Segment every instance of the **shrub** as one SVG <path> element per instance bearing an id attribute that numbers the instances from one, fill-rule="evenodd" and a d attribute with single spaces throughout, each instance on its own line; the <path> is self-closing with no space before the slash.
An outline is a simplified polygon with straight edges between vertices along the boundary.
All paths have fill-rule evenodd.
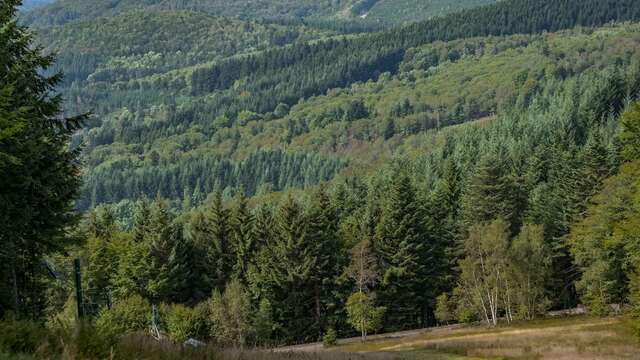
<path id="1" fill-rule="evenodd" d="M 331 347 L 336 345 L 337 343 L 337 333 L 335 329 L 331 328 L 329 328 L 326 333 L 323 337 L 323 346 L 326 347 Z"/>
<path id="2" fill-rule="evenodd" d="M 476 316 L 475 312 L 467 307 L 459 307 L 456 312 L 457 321 L 460 323 L 464 324 L 468 324 L 472 323 L 476 320 Z"/>
<path id="3" fill-rule="evenodd" d="M 20 320 L 10 315 L 0 322 L 0 350 L 13 354 L 26 353 L 34 353 L 47 337 L 47 332 L 40 324 L 27 320 Z"/>
<path id="4" fill-rule="evenodd" d="M 112 310 L 103 309 L 99 314 L 96 320 L 96 326 L 98 331 L 105 336 L 114 338 L 130 332 L 146 330 L 150 327 L 151 319 L 151 306 L 148 301 L 136 295 L 113 304 Z"/>
<path id="5" fill-rule="evenodd" d="M 382 321 L 386 311 L 386 307 L 374 307 L 375 300 L 374 296 L 358 292 L 356 292 L 349 297 L 347 301 L 346 306 L 348 321 L 356 330 L 360 332 L 363 339 L 364 340 L 369 332 L 379 330 L 382 326 Z"/>
<path id="6" fill-rule="evenodd" d="M 92 323 L 88 321 L 75 322 L 73 327 L 65 329 L 60 328 L 51 334 L 48 346 L 50 348 L 44 349 L 47 355 L 58 353 L 63 353 L 65 358 L 84 359 L 100 359 L 109 357 L 110 348 L 115 344 L 113 339 L 100 333 Z M 50 345 L 61 344 L 62 348 L 56 349 Z"/>
<path id="7" fill-rule="evenodd" d="M 202 334 L 205 327 L 206 320 L 202 311 L 202 307 L 190 308 L 180 304 L 167 306 L 163 311 L 165 313 L 163 321 L 164 320 L 171 339 L 177 342 L 183 342 L 190 338 L 195 338 Z"/>
<path id="8" fill-rule="evenodd" d="M 436 298 L 436 305 L 435 316 L 437 320 L 441 323 L 448 323 L 454 320 L 454 313 L 452 303 L 449 298 L 448 294 L 444 293 Z"/>
<path id="9" fill-rule="evenodd" d="M 70 295 L 64 305 L 62 309 L 56 313 L 51 315 L 47 319 L 46 326 L 50 331 L 67 330 L 73 328 L 77 319 L 77 309 L 76 304 L 75 295 Z"/>

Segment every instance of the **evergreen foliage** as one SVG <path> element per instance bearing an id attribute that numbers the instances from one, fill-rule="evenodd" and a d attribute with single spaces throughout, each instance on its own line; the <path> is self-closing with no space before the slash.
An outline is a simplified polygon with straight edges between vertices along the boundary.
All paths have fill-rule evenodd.
<path id="1" fill-rule="evenodd" d="M 71 137 L 85 117 L 68 118 L 62 117 L 62 99 L 53 93 L 61 78 L 60 74 L 49 75 L 55 57 L 42 55 L 42 48 L 35 45 L 33 34 L 17 23 L 15 16 L 20 1 L 11 0 L 0 3 L 0 173 L 0 241 L 2 248 L 0 255 L 0 315 L 8 311 L 35 318 L 42 316 L 46 274 L 41 264 L 42 257 L 52 252 L 63 248 L 71 242 L 65 230 L 77 220 L 73 205 L 74 200 L 79 194 L 80 178 L 79 149 L 68 146 Z"/>
<path id="2" fill-rule="evenodd" d="M 489 325 L 539 317 L 547 311 L 585 304 L 597 315 L 630 305 L 629 320 L 638 328 L 640 129 L 640 72 L 637 24 L 625 23 L 596 27 L 612 21 L 638 20 L 640 12 L 638 1 L 511 0 L 373 34 L 342 36 L 307 26 L 349 5 L 353 16 L 373 14 L 387 1 L 287 2 L 284 15 L 322 14 L 313 19 L 260 21 L 228 20 L 209 15 L 221 2 L 119 1 L 110 9 L 92 1 L 61 0 L 41 22 L 62 23 L 40 38 L 63 46 L 60 67 L 70 67 L 71 75 L 60 91 L 69 98 L 68 112 L 99 104 L 89 126 L 73 135 L 81 118 L 63 119 L 61 98 L 52 94 L 61 76 L 50 76 L 53 57 L 42 56 L 31 35 L 15 22 L 16 0 L 0 4 L 0 145 L 0 241 L 0 316 L 12 311 L 23 317 L 69 319 L 70 295 L 64 284 L 46 286 L 44 258 L 52 273 L 77 256 L 83 260 L 88 314 L 111 339 L 128 332 L 149 330 L 152 304 L 160 306 L 159 325 L 176 342 L 194 337 L 236 347 L 315 341 L 371 332 L 425 327 L 441 322 L 482 320 Z M 84 194 L 76 205 L 87 220 L 75 228 L 73 200 L 79 191 L 78 147 L 81 141 L 87 145 Z M 119 31 L 83 38 L 102 24 Z M 14 318 L 0 325 L 35 330 Z M 236 2 L 228 11 L 247 16 L 238 6 L 263 2 Z M 229 30 L 229 38 L 205 41 L 207 31 L 220 36 Z M 138 17 L 145 17 L 139 33 L 129 33 Z M 103 52 L 89 53 L 93 42 L 105 42 Z M 261 16 L 273 15 L 275 1 L 261 9 Z M 105 293 L 112 295 L 113 309 L 101 305 Z M 174 32 L 176 23 L 195 21 Z M 539 34 L 579 26 L 584 28 Z"/>

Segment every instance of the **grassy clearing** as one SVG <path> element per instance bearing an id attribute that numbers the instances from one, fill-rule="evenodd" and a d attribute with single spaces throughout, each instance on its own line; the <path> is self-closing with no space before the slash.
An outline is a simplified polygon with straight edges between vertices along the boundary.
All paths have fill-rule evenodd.
<path id="1" fill-rule="evenodd" d="M 595 359 L 639 359 L 640 346 L 625 326 L 621 318 L 598 318 L 580 317 L 578 318 L 542 320 L 492 328 L 487 328 L 478 326 L 459 329 L 437 329 L 413 336 L 397 339 L 348 344 L 340 347 L 339 351 L 363 353 L 391 352 L 413 357 L 417 359 L 467 359 L 471 358 L 512 359 L 554 359 L 569 360 L 578 359 L 582 360 Z M 450 354 L 457 357 L 448 358 L 442 354 Z"/>

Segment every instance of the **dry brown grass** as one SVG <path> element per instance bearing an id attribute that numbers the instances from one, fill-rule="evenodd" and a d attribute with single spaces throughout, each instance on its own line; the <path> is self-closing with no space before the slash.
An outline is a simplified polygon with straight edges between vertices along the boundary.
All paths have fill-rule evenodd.
<path id="1" fill-rule="evenodd" d="M 343 349 L 348 351 L 363 352 L 373 351 L 396 352 L 425 349 L 465 356 L 514 359 L 530 359 L 579 360 L 640 359 L 640 346 L 627 330 L 620 318 L 590 318 L 582 317 L 578 318 L 545 320 L 495 328 L 487 328 L 479 326 L 460 329 L 448 329 L 431 331 L 421 335 L 400 339 L 371 343 L 346 345 Z"/>

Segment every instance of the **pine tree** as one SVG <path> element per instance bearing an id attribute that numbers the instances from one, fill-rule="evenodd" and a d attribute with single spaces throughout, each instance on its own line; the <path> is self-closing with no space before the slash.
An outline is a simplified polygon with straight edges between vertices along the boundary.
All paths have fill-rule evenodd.
<path id="1" fill-rule="evenodd" d="M 603 181 L 611 174 L 612 170 L 609 163 L 609 153 L 603 142 L 602 135 L 596 131 L 590 137 L 581 155 L 581 161 L 582 165 L 579 188 L 580 195 L 583 199 L 581 209 L 586 208 L 587 200 L 596 194 L 601 188 Z"/>
<path id="2" fill-rule="evenodd" d="M 133 222 L 133 232 L 134 240 L 139 243 L 144 242 L 148 232 L 149 232 L 150 210 L 151 205 L 147 197 L 143 196 L 141 200 L 138 201 L 137 207 L 134 213 Z"/>
<path id="3" fill-rule="evenodd" d="M 308 222 L 309 244 L 314 247 L 312 255 L 315 259 L 315 263 L 311 278 L 314 294 L 316 325 L 320 336 L 327 326 L 326 321 L 330 305 L 335 303 L 331 292 L 334 287 L 334 280 L 340 272 L 341 262 L 344 258 L 340 244 L 337 237 L 337 229 L 338 221 L 335 210 L 323 187 L 313 194 L 309 210 Z"/>
<path id="4" fill-rule="evenodd" d="M 56 95 L 56 88 L 62 78 L 60 74 L 50 75 L 55 57 L 42 55 L 42 48 L 34 44 L 33 34 L 19 24 L 16 15 L 20 0 L 8 0 L 0 2 L 0 90 L 0 196 L 0 242 L 2 246 L 0 253 L 0 278 L 4 279 L 0 287 L 0 313 L 10 310 L 27 317 L 36 318 L 40 317 L 44 308 L 44 274 L 41 270 L 43 256 L 64 247 L 70 243 L 67 230 L 77 222 L 73 201 L 79 193 L 80 175 L 79 150 L 69 145 L 71 137 L 80 126 L 85 117 L 65 118 L 62 112 L 62 98 Z"/>
<path id="5" fill-rule="evenodd" d="M 145 238 L 145 243 L 150 248 L 152 280 L 146 285 L 153 301 L 165 301 L 169 296 L 171 292 L 171 287 L 169 269 L 170 264 L 169 259 L 173 246 L 172 241 L 175 240 L 174 235 L 174 230 L 172 226 L 168 207 L 166 203 L 163 199 L 159 198 L 152 204 L 148 225 L 148 232 Z"/>
<path id="6" fill-rule="evenodd" d="M 632 104 L 630 108 L 625 112 L 622 118 L 622 132 L 620 136 L 623 144 L 622 155 L 626 161 L 630 161 L 640 159 L 640 101 L 639 101 Z"/>
<path id="7" fill-rule="evenodd" d="M 509 182 L 504 176 L 497 160 L 489 158 L 483 158 L 477 166 L 475 171 L 471 177 L 463 195 L 464 200 L 462 206 L 462 218 L 465 226 L 468 227 L 474 224 L 488 223 L 499 217 L 506 219 L 512 224 L 512 220 L 514 216 L 514 206 L 509 200 L 511 190 Z"/>
<path id="8" fill-rule="evenodd" d="M 253 261 L 254 253 L 256 249 L 256 237 L 254 231 L 254 219 L 247 203 L 247 199 L 242 192 L 236 199 L 230 217 L 231 238 L 233 242 L 231 246 L 235 255 L 233 262 L 233 276 L 238 279 L 245 282 L 249 265 Z"/>
<path id="9" fill-rule="evenodd" d="M 437 240 L 443 252 L 443 258 L 441 263 L 443 267 L 442 272 L 449 278 L 444 283 L 452 284 L 455 280 L 457 264 L 464 252 L 464 246 L 460 232 L 461 232 L 459 220 L 460 210 L 460 203 L 462 188 L 460 174 L 455 164 L 452 160 L 448 160 L 445 165 L 441 180 L 436 184 L 435 189 L 426 202 L 426 216 L 431 219 L 433 226 L 430 228 L 432 237 Z M 447 291 L 451 289 L 443 289 L 443 291 Z"/>
<path id="10" fill-rule="evenodd" d="M 394 180 L 386 203 L 383 209 L 374 240 L 374 249 L 379 260 L 382 277 L 381 289 L 379 295 L 382 304 L 388 307 L 388 321 L 394 327 L 405 327 L 425 325 L 430 314 L 431 301 L 435 298 L 433 285 L 437 280 L 438 274 L 430 271 L 439 268 L 433 266 L 434 262 L 442 260 L 432 256 L 434 242 L 427 233 L 424 212 L 418 203 L 416 191 L 409 177 L 403 174 L 398 174 Z"/>
<path id="11" fill-rule="evenodd" d="M 184 236 L 187 243 L 184 245 L 191 249 L 191 256 L 190 260 L 193 282 L 191 290 L 194 302 L 201 302 L 210 296 L 215 284 L 215 268 L 212 259 L 209 255 L 213 253 L 213 244 L 211 230 L 205 214 L 201 211 L 192 211 L 189 216 L 184 227 Z"/>
<path id="12" fill-rule="evenodd" d="M 202 295 L 198 292 L 200 286 L 199 282 L 201 279 L 196 277 L 197 273 L 193 271 L 194 266 L 193 262 L 195 254 L 193 243 L 186 239 L 184 235 L 183 226 L 181 223 L 175 223 L 171 233 L 171 250 L 168 259 L 168 281 L 169 287 L 167 296 L 172 303 L 190 303 L 194 305 L 198 303 Z"/>
<path id="13" fill-rule="evenodd" d="M 216 191 L 205 207 L 206 224 L 210 238 L 211 245 L 209 255 L 209 262 L 212 266 L 213 280 L 214 287 L 220 290 L 224 289 L 225 285 L 231 277 L 231 273 L 233 266 L 233 261 L 231 245 L 231 237 L 229 219 L 229 213 L 222 201 L 222 195 L 220 191 Z"/>
<path id="14" fill-rule="evenodd" d="M 287 339 L 317 339 L 317 334 L 313 326 L 313 317 L 309 317 L 314 311 L 314 296 L 312 284 L 312 276 L 317 263 L 314 254 L 314 247 L 310 239 L 307 219 L 298 203 L 289 196 L 277 210 L 273 225 L 274 229 L 271 241 L 265 248 L 258 264 L 263 291 L 271 297 L 269 299 L 276 310 L 275 317 L 276 322 L 283 324 L 281 336 Z"/>
<path id="15" fill-rule="evenodd" d="M 274 331 L 278 327 L 273 318 L 273 312 L 271 304 L 268 299 L 264 298 L 259 301 L 258 308 L 253 321 L 253 325 L 256 341 L 259 344 L 266 345 L 270 344 L 272 335 Z"/>

